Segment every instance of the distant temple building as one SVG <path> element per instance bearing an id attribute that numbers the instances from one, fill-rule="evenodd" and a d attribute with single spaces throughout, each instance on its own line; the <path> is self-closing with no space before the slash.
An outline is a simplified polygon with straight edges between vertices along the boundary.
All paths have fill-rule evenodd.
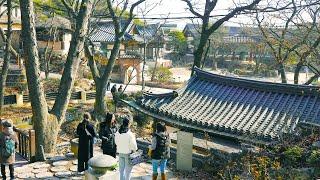
<path id="1" fill-rule="evenodd" d="M 289 133 L 294 133 L 298 125 L 302 125 L 320 127 L 320 99 L 319 87 L 299 85 L 280 84 L 229 77 L 209 73 L 195 68 L 195 75 L 188 81 L 186 85 L 178 90 L 171 93 L 163 94 L 155 94 L 145 93 L 140 100 L 127 102 L 127 104 L 141 112 L 179 128 L 185 129 L 202 133 L 205 132 L 210 134 L 235 139 L 240 141 L 265 144 L 276 140 L 284 134 Z"/>

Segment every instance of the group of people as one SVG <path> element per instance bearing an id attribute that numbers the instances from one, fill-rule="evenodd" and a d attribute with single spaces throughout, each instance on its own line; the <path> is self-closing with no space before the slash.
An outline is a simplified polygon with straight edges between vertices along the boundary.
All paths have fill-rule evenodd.
<path id="1" fill-rule="evenodd" d="M 120 177 L 120 180 L 129 180 L 131 176 L 131 171 L 133 167 L 130 161 L 130 154 L 138 150 L 135 135 L 130 129 L 130 125 L 133 119 L 129 116 L 124 117 L 120 126 L 117 125 L 114 115 L 109 113 L 105 115 L 104 121 L 99 124 L 99 135 L 97 135 L 94 126 L 90 122 L 90 113 L 84 113 L 83 120 L 77 127 L 77 134 L 79 137 L 78 162 L 78 171 L 82 172 L 88 168 L 88 161 L 93 155 L 93 147 L 95 139 L 98 137 L 102 140 L 101 147 L 103 154 L 109 155 L 115 158 L 118 153 Z M 158 175 L 158 169 L 160 166 L 161 179 L 164 180 L 166 179 L 165 171 L 167 162 L 170 156 L 170 140 L 165 124 L 160 122 L 156 124 L 156 129 L 153 135 L 152 141 L 149 147 L 152 160 L 153 174 L 153 180 L 156 180 Z"/>

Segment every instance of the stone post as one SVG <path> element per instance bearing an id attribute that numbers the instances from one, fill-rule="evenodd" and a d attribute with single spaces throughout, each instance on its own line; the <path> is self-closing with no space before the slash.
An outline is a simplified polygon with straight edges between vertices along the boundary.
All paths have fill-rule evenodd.
<path id="1" fill-rule="evenodd" d="M 119 171 L 117 167 L 118 163 L 116 159 L 111 156 L 107 155 L 101 155 L 93 157 L 88 161 L 89 168 L 86 172 L 85 170 L 85 179 L 88 180 L 104 180 L 119 179 Z"/>
<path id="2" fill-rule="evenodd" d="M 14 95 L 16 96 L 16 105 L 19 106 L 23 106 L 23 94 L 18 94 Z"/>
<path id="3" fill-rule="evenodd" d="M 81 91 L 80 99 L 81 97 L 80 101 L 81 103 L 85 103 L 86 101 L 86 92 L 85 91 Z"/>
<path id="4" fill-rule="evenodd" d="M 191 133 L 186 132 L 182 131 L 178 131 L 177 136 L 177 159 L 176 157 L 177 168 L 178 170 L 191 171 L 192 171 L 192 158 L 193 138 L 193 134 Z"/>

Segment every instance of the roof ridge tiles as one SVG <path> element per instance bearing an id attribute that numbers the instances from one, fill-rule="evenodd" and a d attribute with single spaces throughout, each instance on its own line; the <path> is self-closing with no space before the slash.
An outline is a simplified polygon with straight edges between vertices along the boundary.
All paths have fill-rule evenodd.
<path id="1" fill-rule="evenodd" d="M 320 95 L 319 90 L 320 92 L 320 88 L 315 86 L 301 85 L 291 84 L 277 83 L 260 81 L 248 79 L 233 77 L 225 76 L 208 72 L 195 67 L 194 69 L 196 73 L 197 78 L 204 79 L 220 84 L 225 84 L 227 85 L 240 87 L 253 89 L 261 91 L 268 91 L 278 93 L 292 94 L 303 95 L 311 95 L 318 96 Z"/>

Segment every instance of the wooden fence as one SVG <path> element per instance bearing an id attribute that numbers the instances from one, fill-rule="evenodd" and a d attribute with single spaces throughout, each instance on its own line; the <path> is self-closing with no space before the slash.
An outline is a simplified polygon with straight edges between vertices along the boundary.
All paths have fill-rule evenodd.
<path id="1" fill-rule="evenodd" d="M 16 147 L 16 152 L 20 155 L 25 159 L 31 162 L 35 161 L 36 144 L 35 139 L 35 131 L 33 130 L 24 131 L 14 126 L 13 129 L 17 136 L 19 141 L 19 144 L 17 148 Z M 2 121 L 4 120 L 0 119 L 0 129 L 2 133 L 3 128 L 2 123 Z"/>
<path id="2" fill-rule="evenodd" d="M 15 94 L 13 95 L 9 95 L 4 97 L 4 105 L 22 105 L 22 104 L 30 102 L 30 99 L 28 94 L 23 94 L 25 95 L 19 94 Z M 81 91 L 77 92 L 73 92 L 71 95 L 70 100 L 79 100 L 83 102 L 87 101 L 85 100 L 90 100 L 95 99 L 95 92 L 90 92 Z M 49 101 L 54 101 L 58 94 L 57 92 L 53 92 L 51 93 L 47 93 L 46 96 L 46 100 Z"/>

